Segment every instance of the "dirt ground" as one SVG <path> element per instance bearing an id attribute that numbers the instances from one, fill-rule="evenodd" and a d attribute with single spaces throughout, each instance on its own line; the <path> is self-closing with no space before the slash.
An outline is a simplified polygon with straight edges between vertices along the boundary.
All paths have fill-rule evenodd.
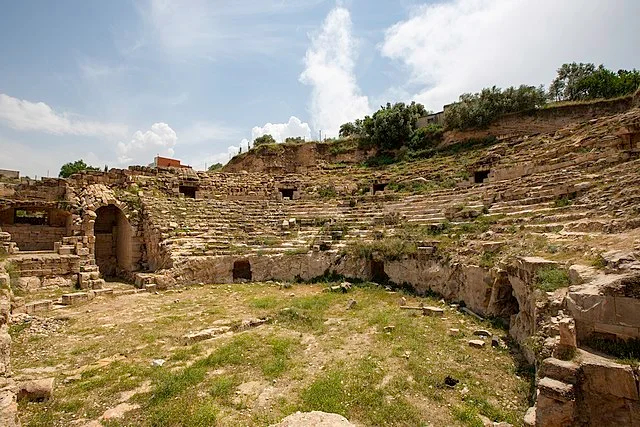
<path id="1" fill-rule="evenodd" d="M 320 410 L 342 414 L 359 426 L 483 426 L 478 415 L 519 425 L 529 402 L 530 376 L 516 352 L 506 347 L 492 347 L 489 337 L 484 348 L 471 348 L 468 342 L 480 328 L 505 337 L 506 332 L 461 313 L 440 301 L 391 292 L 376 286 L 357 285 L 348 293 L 326 292 L 327 284 L 282 286 L 272 283 L 256 284 L 211 285 L 164 292 L 101 297 L 82 304 L 32 316 L 24 316 L 10 328 L 13 339 L 13 369 L 16 379 L 55 377 L 54 398 L 46 402 L 18 404 L 24 426 L 267 426 L 296 411 Z M 401 298 L 411 305 L 439 306 L 445 309 L 444 317 L 423 316 L 419 310 L 400 310 Z M 209 328 L 218 328 L 215 338 L 188 344 L 183 335 Z M 251 319 L 267 319 L 266 323 L 257 326 L 242 322 Z M 461 330 L 456 336 L 449 333 L 452 327 Z"/>

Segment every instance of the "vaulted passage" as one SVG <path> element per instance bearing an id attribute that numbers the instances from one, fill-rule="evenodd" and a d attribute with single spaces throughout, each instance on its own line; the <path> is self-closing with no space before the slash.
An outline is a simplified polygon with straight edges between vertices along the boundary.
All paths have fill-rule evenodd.
<path id="1" fill-rule="evenodd" d="M 252 275 L 250 262 L 245 259 L 241 259 L 243 260 L 238 260 L 234 262 L 233 269 L 233 281 L 240 280 L 245 280 L 249 281 L 252 280 Z"/>
<path id="2" fill-rule="evenodd" d="M 109 205 L 99 208 L 96 212 L 97 216 L 94 227 L 95 243 L 95 258 L 98 265 L 103 276 L 108 277 L 115 277 L 132 270 L 132 229 L 128 221 L 122 211 L 114 205 Z"/>
<path id="3" fill-rule="evenodd" d="M 63 237 L 70 235 L 71 219 L 71 214 L 66 211 L 54 208 L 22 207 L 18 206 L 0 211 L 0 227 L 4 231 L 10 233 L 12 241 L 16 243 L 18 247 L 21 251 L 53 251 L 55 242 L 61 241 Z"/>

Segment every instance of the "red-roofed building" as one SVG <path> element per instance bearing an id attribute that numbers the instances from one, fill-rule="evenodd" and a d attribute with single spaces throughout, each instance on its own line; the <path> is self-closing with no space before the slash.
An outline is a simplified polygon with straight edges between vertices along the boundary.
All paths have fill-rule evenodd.
<path id="1" fill-rule="evenodd" d="M 182 165 L 180 160 L 162 157 L 160 156 L 156 156 L 154 160 L 154 167 L 159 168 L 167 168 L 171 167 L 180 168 L 191 168 L 191 166 L 186 165 Z"/>

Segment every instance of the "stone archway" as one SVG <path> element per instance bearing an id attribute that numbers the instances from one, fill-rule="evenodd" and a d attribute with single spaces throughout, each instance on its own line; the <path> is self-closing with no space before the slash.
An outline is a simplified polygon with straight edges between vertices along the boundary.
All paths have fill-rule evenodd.
<path id="1" fill-rule="evenodd" d="M 123 273 L 132 271 L 132 227 L 121 209 L 111 204 L 101 207 L 96 210 L 96 217 L 94 226 L 95 246 L 95 259 L 100 271 L 104 277 L 116 277 Z"/>

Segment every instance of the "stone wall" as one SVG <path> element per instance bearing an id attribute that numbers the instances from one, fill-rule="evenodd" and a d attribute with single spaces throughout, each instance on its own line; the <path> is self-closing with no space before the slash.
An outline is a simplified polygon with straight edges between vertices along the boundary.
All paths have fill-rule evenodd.
<path id="1" fill-rule="evenodd" d="M 490 135 L 498 137 L 552 133 L 562 128 L 575 123 L 584 122 L 600 117 L 620 113 L 628 110 L 634 106 L 634 102 L 638 102 L 640 97 L 636 95 L 614 100 L 598 101 L 579 104 L 570 104 L 518 113 L 508 114 L 497 119 L 485 129 L 476 129 L 461 131 L 450 131 L 445 134 L 445 145 L 466 139 L 486 137 Z"/>
<path id="2" fill-rule="evenodd" d="M 16 224 L 12 225 L 2 224 L 3 231 L 8 232 L 11 236 L 12 241 L 16 243 L 18 247 L 21 251 L 53 251 L 55 242 L 61 241 L 63 237 L 67 236 L 67 231 L 66 227 L 54 227 L 42 225 Z"/>
<path id="3" fill-rule="evenodd" d="M 11 290 L 10 277 L 5 271 L 4 264 L 0 262 L 0 426 L 11 427 L 16 427 L 20 425 L 17 415 L 18 410 L 15 391 L 15 384 L 11 377 L 11 338 L 8 332 L 9 328 L 11 305 Z"/>
<path id="4" fill-rule="evenodd" d="M 289 144 L 263 145 L 251 150 L 247 153 L 241 154 L 231 159 L 222 171 L 235 173 L 245 171 L 260 172 L 274 174 L 303 174 L 316 169 L 321 165 L 341 163 L 350 164 L 363 162 L 376 151 L 359 149 L 355 143 L 349 148 L 342 150 L 335 149 L 329 143 L 310 142 L 302 144 Z"/>

